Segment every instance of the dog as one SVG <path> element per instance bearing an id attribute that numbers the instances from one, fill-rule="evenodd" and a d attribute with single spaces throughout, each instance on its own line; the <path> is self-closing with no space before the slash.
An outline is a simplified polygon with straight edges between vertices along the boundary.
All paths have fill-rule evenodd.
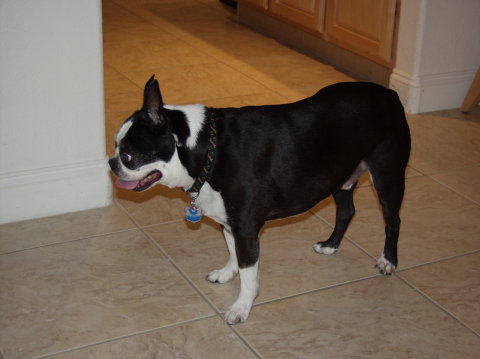
<path id="1" fill-rule="evenodd" d="M 239 108 L 210 108 L 203 105 L 164 105 L 158 82 L 153 75 L 145 85 L 143 106 L 124 122 L 115 137 L 115 155 L 108 160 L 118 187 L 135 191 L 143 191 L 157 184 L 182 188 L 190 195 L 192 203 L 187 209 L 192 221 L 198 221 L 201 213 L 221 224 L 230 256 L 225 266 L 208 274 L 207 281 L 214 283 L 226 283 L 240 273 L 240 292 L 238 298 L 224 315 L 228 325 L 246 321 L 258 292 L 259 231 L 267 221 L 294 215 L 306 211 L 331 194 L 337 207 L 334 231 L 327 240 L 316 243 L 313 248 L 316 253 L 332 254 L 337 250 L 354 213 L 353 192 L 359 178 L 368 170 L 382 207 L 386 236 L 383 252 L 376 265 L 382 275 L 391 275 L 397 267 L 397 244 L 400 226 L 399 212 L 404 195 L 405 173 L 411 146 L 410 133 L 403 107 L 396 92 L 376 84 L 365 82 L 342 82 L 325 87 L 309 98 L 283 105 L 250 106 Z"/>

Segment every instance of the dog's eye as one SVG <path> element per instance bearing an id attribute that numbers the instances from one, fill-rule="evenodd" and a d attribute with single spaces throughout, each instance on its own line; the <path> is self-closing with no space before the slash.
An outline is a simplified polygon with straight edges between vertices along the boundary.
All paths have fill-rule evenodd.
<path id="1" fill-rule="evenodd" d="M 122 161 L 125 163 L 127 163 L 131 161 L 132 160 L 132 156 L 131 155 L 127 153 L 123 153 L 121 156 Z"/>

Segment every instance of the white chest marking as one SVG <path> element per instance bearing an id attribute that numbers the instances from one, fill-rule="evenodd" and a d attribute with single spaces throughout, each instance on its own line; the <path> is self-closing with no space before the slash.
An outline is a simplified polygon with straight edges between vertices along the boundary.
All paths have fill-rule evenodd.
<path id="1" fill-rule="evenodd" d="M 194 179 L 190 177 L 187 170 L 180 161 L 177 149 L 175 151 L 171 159 L 167 162 L 160 162 L 154 163 L 154 169 L 158 169 L 162 172 L 163 176 L 159 183 L 171 188 L 178 187 L 188 187 L 192 185 L 194 181 Z"/>

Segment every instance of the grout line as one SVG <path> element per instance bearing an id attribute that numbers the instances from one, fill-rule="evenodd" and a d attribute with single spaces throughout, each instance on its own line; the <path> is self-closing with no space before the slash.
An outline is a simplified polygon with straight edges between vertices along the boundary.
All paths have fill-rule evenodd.
<path id="1" fill-rule="evenodd" d="M 339 283 L 329 285 L 319 288 L 317 288 L 285 296 L 276 298 L 275 299 L 267 300 L 254 304 L 253 307 L 255 307 L 273 303 L 282 301 L 314 293 L 320 292 L 339 287 L 360 282 L 365 281 L 376 278 L 382 278 L 386 276 L 379 274 L 372 274 L 372 275 L 359 278 Z"/>
<path id="2" fill-rule="evenodd" d="M 157 241 L 154 240 L 146 230 L 146 228 L 142 228 L 134 218 L 130 215 L 126 209 L 122 206 L 121 208 L 143 234 L 146 238 L 164 257 L 177 271 L 183 278 L 194 290 L 198 294 L 199 294 L 202 299 L 204 299 L 207 304 L 212 308 L 216 315 L 220 314 L 214 305 L 207 299 L 196 285 L 190 279 L 168 254 L 160 245 Z"/>
<path id="3" fill-rule="evenodd" d="M 162 222 L 144 225 L 139 224 L 138 222 L 129 212 L 118 200 L 114 198 L 113 200 L 116 205 L 125 213 L 138 229 L 140 229 L 145 228 L 145 229 L 153 227 L 162 225 L 166 225 L 176 223 L 183 221 L 182 217 L 178 219 L 169 220 Z"/>
<path id="4" fill-rule="evenodd" d="M 145 229 L 149 227 L 142 228 L 134 218 L 130 215 L 122 205 L 122 208 L 130 219 L 134 222 L 137 227 L 144 235 L 157 249 L 165 258 L 177 271 L 183 278 L 206 303 L 216 313 L 214 314 L 220 316 L 221 312 L 217 308 L 196 285 L 189 277 L 175 262 L 166 251 L 162 248 L 158 242 L 154 240 L 151 236 Z M 172 222 L 177 223 L 178 222 Z"/>
<path id="5" fill-rule="evenodd" d="M 211 308 L 215 312 L 215 316 L 216 316 L 225 323 L 222 314 L 223 312 L 219 309 L 216 306 L 201 290 L 188 275 L 184 272 L 158 243 L 146 232 L 144 233 L 150 240 L 163 254 L 163 255 L 167 257 L 169 261 L 172 265 L 180 274 L 184 279 L 194 290 Z M 239 332 L 230 325 L 225 324 L 246 346 L 257 358 L 261 359 L 261 357 L 257 351 Z"/>
<path id="6" fill-rule="evenodd" d="M 160 226 L 172 224 L 180 223 L 184 221 L 183 219 L 177 219 L 175 220 L 167 221 L 159 223 L 146 225 L 144 226 L 139 225 L 140 228 L 143 229 L 149 229 Z"/>
<path id="7" fill-rule="evenodd" d="M 148 238 L 152 243 L 168 260 L 184 279 L 194 290 L 211 308 L 216 314 L 221 317 L 221 312 L 215 305 L 200 289 L 187 274 L 183 271 L 160 245 L 150 235 L 150 234 L 142 230 L 142 231 Z"/>
<path id="8" fill-rule="evenodd" d="M 184 279 L 204 301 L 215 313 L 212 317 L 214 316 L 219 318 L 223 323 L 225 323 L 222 314 L 223 312 L 218 309 L 212 301 L 202 292 L 188 275 L 183 271 L 160 245 L 151 237 L 149 233 L 139 226 L 137 222 L 132 218 L 126 210 L 122 206 L 122 208 L 153 245 L 155 246 Z M 253 346 L 231 325 L 225 324 L 250 351 L 259 359 L 262 359 L 261 356 Z M 38 359 L 43 359 L 41 358 L 35 358 Z"/>
<path id="9" fill-rule="evenodd" d="M 475 330 L 465 323 L 459 318 L 454 314 L 449 311 L 445 308 L 439 303 L 427 294 L 418 288 L 412 283 L 407 279 L 400 275 L 396 276 L 407 285 L 426 299 L 439 309 L 445 313 L 453 319 L 462 326 L 469 330 L 470 331 L 475 335 L 479 337 L 480 337 L 480 333 Z"/>
<path id="10" fill-rule="evenodd" d="M 235 326 L 236 325 L 230 325 L 226 324 L 229 328 L 244 344 L 252 353 L 254 355 L 259 359 L 262 359 L 262 356 L 260 354 L 254 347 L 239 331 Z"/>
<path id="11" fill-rule="evenodd" d="M 409 164 L 410 167 L 421 174 L 421 176 L 417 176 L 406 178 L 406 180 L 416 178 L 423 176 L 444 187 L 455 193 L 465 199 L 475 204 L 480 205 L 480 203 L 454 188 L 434 178 L 434 176 L 446 174 L 451 174 L 457 171 L 466 169 L 474 167 L 480 166 L 479 164 L 466 165 L 452 168 L 440 171 L 432 174 L 428 174 L 416 168 Z"/>
<path id="12" fill-rule="evenodd" d="M 410 270 L 433 264 L 444 262 L 458 258 L 475 254 L 480 253 L 480 249 L 478 249 L 472 251 L 454 255 L 451 256 L 438 259 L 427 262 L 414 265 L 396 271 L 397 273 L 401 273 Z"/>
<path id="13" fill-rule="evenodd" d="M 102 237 L 131 231 L 135 231 L 138 229 L 133 227 L 131 228 L 125 229 L 117 231 L 103 233 L 101 234 L 96 234 L 78 238 L 66 240 L 62 240 L 50 243 L 44 244 L 29 248 L 25 248 L 16 250 L 9 252 L 0 253 L 0 256 L 14 254 L 27 251 L 39 249 L 53 246 L 71 243 L 84 240 Z"/>
<path id="14" fill-rule="evenodd" d="M 52 357 L 60 354 L 64 354 L 97 346 L 109 343 L 126 339 L 156 332 L 177 327 L 184 325 L 193 323 L 217 317 L 213 314 L 206 316 L 197 318 L 174 323 L 158 327 L 145 330 L 138 331 L 133 333 L 119 336 L 107 339 L 92 343 L 86 344 L 52 353 L 44 354 L 31 358 L 34 359 L 44 359 Z"/>
<path id="15" fill-rule="evenodd" d="M 428 265 L 442 262 L 446 261 L 460 257 L 475 254 L 480 252 L 480 249 L 470 251 L 450 256 L 432 260 L 428 262 L 421 263 L 400 269 L 396 268 L 394 273 L 399 273 L 417 268 Z M 371 254 L 354 240 L 345 233 L 344 239 L 346 239 L 352 244 L 367 255 L 369 257 L 375 261 L 378 259 Z M 335 227 L 326 220 L 315 212 L 310 211 L 316 218 L 320 220 L 333 229 Z"/>
<path id="16" fill-rule="evenodd" d="M 450 174 L 460 170 L 463 170 L 468 169 L 472 167 L 480 167 L 480 163 L 473 163 L 471 164 L 467 164 L 456 167 L 454 167 L 437 171 L 434 173 L 428 174 L 424 174 L 428 176 L 433 176 L 446 174 Z"/>
<path id="17" fill-rule="evenodd" d="M 258 352 L 248 340 L 236 329 L 231 325 L 226 324 L 222 315 L 223 312 L 219 309 L 216 306 L 201 290 L 193 281 L 175 262 L 161 246 L 151 237 L 149 233 L 144 230 L 144 228 L 140 227 L 135 219 L 131 217 L 129 213 L 122 206 L 122 208 L 129 217 L 148 239 L 169 262 L 192 288 L 204 301 L 214 312 L 212 316 L 218 317 L 236 336 L 252 353 L 255 356 L 259 359 L 262 359 L 261 355 Z M 37 359 L 44 359 L 42 358 L 34 358 Z"/>
<path id="18" fill-rule="evenodd" d="M 468 200 L 468 201 L 478 205 L 480 206 L 480 203 L 473 199 L 469 197 L 465 194 L 446 184 L 436 179 L 430 175 L 426 175 L 428 178 L 440 185 L 446 188 L 455 193 L 463 198 Z"/>

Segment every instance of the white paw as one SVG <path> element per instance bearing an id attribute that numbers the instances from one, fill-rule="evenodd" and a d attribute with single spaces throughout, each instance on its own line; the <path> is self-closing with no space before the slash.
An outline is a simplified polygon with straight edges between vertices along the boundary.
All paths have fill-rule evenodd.
<path id="1" fill-rule="evenodd" d="M 385 258 L 383 254 L 382 255 L 378 261 L 377 262 L 375 266 L 379 271 L 381 274 L 386 275 L 390 275 L 394 272 L 396 268 L 394 264 L 393 264 Z"/>
<path id="2" fill-rule="evenodd" d="M 249 314 L 251 307 L 252 306 L 242 305 L 238 305 L 234 304 L 225 314 L 224 318 L 227 323 L 231 325 L 232 325 L 244 322 L 248 319 Z"/>
<path id="3" fill-rule="evenodd" d="M 324 247 L 322 243 L 318 243 L 314 245 L 313 248 L 316 253 L 329 255 L 334 254 L 337 250 L 337 248 L 329 247 Z"/>
<path id="4" fill-rule="evenodd" d="M 238 272 L 239 271 L 229 268 L 226 267 L 219 270 L 215 270 L 209 273 L 206 278 L 208 282 L 214 283 L 218 283 L 222 284 L 227 282 L 234 278 L 234 277 Z"/>

